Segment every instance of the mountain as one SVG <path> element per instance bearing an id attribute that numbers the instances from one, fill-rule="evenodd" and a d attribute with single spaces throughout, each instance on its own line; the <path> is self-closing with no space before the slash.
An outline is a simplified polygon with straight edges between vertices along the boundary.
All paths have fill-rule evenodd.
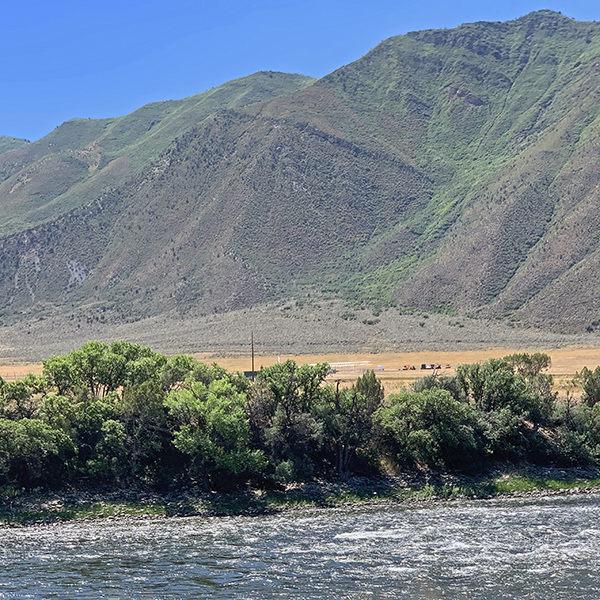
<path id="1" fill-rule="evenodd" d="M 4 214 L 0 226 L 0 236 L 29 229 L 39 223 L 53 220 L 77 207 L 96 200 L 106 191 L 122 184 L 158 157 L 176 137 L 217 111 L 262 101 L 296 90 L 315 80 L 306 76 L 271 72 L 260 72 L 228 83 L 203 93 L 183 99 L 148 104 L 126 116 L 110 119 L 74 119 L 66 122 L 42 139 L 32 144 L 13 144 L 19 151 L 0 155 L 0 200 Z M 0 151 L 8 144 L 0 137 Z"/>
<path id="2" fill-rule="evenodd" d="M 600 24 L 578 22 L 552 11 L 539 11 L 507 23 L 471 23 L 453 29 L 414 32 L 386 40 L 362 58 L 317 81 L 280 74 L 258 74 L 184 101 L 153 104 L 118 120 L 67 122 L 41 141 L 0 155 L 0 205 L 5 216 L 0 227 L 0 314 L 8 319 L 40 317 L 73 311 L 114 323 L 170 313 L 188 317 L 228 311 L 288 298 L 341 297 L 351 305 L 470 314 L 571 333 L 600 329 L 600 289 L 594 284 L 600 274 L 599 222 Z"/>
<path id="3" fill-rule="evenodd" d="M 31 143 L 27 140 L 14 138 L 7 136 L 0 136 L 0 154 L 26 146 Z"/>

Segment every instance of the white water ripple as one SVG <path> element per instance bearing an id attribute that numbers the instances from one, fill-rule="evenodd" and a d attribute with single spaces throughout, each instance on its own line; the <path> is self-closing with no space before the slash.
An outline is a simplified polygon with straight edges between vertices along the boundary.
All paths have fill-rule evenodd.
<path id="1" fill-rule="evenodd" d="M 0 599 L 96 598 L 145 599 L 205 598 L 218 599 L 379 599 L 396 598 L 509 599 L 598 600 L 600 591 L 600 495 L 444 503 L 417 509 L 393 505 L 291 512 L 275 516 L 224 518 L 185 518 L 156 521 L 77 523 L 16 529 L 0 528 Z"/>

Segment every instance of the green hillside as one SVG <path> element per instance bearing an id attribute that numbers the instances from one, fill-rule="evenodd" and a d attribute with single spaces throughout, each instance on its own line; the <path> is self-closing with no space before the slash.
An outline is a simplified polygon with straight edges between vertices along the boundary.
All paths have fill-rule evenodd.
<path id="1" fill-rule="evenodd" d="M 286 298 L 340 296 L 352 305 L 455 312 L 506 318 L 560 331 L 591 331 L 600 327 L 600 291 L 594 283 L 600 275 L 598 191 L 600 182 L 598 159 L 600 24 L 578 22 L 552 11 L 540 11 L 507 23 L 472 23 L 450 30 L 416 32 L 388 39 L 359 60 L 313 83 L 299 76 L 262 73 L 230 84 L 185 101 L 153 104 L 118 120 L 69 122 L 16 159 L 0 161 L 6 179 L 0 186 L 0 201 L 8 203 L 0 245 L 0 306 L 4 315 L 39 315 L 82 308 L 105 319 L 128 320 L 156 314 L 204 315 Z"/>
<path id="2" fill-rule="evenodd" d="M 24 147 L 30 144 L 28 140 L 14 138 L 7 136 L 0 136 L 0 154 Z"/>
<path id="3" fill-rule="evenodd" d="M 29 228 L 36 224 L 54 219 L 78 206 L 98 200 L 108 190 L 120 185 L 159 156 L 175 138 L 216 111 L 243 106 L 297 90 L 314 80 L 306 76 L 271 72 L 260 72 L 222 85 L 203 93 L 183 99 L 149 104 L 125 116 L 112 119 L 74 119 L 66 122 L 42 139 L 28 146 L 25 152 L 0 157 L 0 204 L 3 210 L 3 218 L 0 224 L 0 235 L 5 235 Z"/>

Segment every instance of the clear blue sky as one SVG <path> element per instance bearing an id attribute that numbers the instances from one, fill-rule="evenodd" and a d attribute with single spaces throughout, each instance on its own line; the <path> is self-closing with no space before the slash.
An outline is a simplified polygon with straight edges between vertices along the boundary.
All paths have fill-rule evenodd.
<path id="1" fill-rule="evenodd" d="M 185 97 L 258 70 L 295 72 L 320 77 L 358 58 L 386 37 L 420 29 L 453 27 L 465 22 L 509 20 L 546 7 L 579 20 L 600 20 L 600 3 L 596 0 L 499 1 L 385 0 L 312 0 L 292 2 L 270 0 L 213 2 L 180 0 L 25 0 L 4 3 L 0 25 L 0 47 L 2 82 L 0 101 L 0 134 L 35 141 L 69 118 L 80 117 L 102 118 L 123 115 L 148 102 Z"/>

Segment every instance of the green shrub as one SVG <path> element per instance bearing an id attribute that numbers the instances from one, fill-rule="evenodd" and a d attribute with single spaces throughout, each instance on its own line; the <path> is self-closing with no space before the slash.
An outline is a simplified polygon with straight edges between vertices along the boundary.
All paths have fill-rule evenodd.
<path id="1" fill-rule="evenodd" d="M 0 419 L 0 486 L 15 484 L 19 486 L 30 487 L 41 485 L 58 485 L 66 480 L 70 474 L 73 459 L 76 453 L 76 449 L 68 435 L 62 431 L 53 428 L 37 419 L 22 419 L 18 421 Z"/>
<path id="2" fill-rule="evenodd" d="M 433 388 L 417 393 L 407 392 L 390 396 L 389 405 L 379 409 L 374 416 L 381 431 L 384 452 L 391 453 L 400 463 L 433 466 L 448 467 L 466 465 L 476 457 L 478 450 L 474 430 L 473 412 L 469 405 L 456 401 L 448 391 Z"/>

